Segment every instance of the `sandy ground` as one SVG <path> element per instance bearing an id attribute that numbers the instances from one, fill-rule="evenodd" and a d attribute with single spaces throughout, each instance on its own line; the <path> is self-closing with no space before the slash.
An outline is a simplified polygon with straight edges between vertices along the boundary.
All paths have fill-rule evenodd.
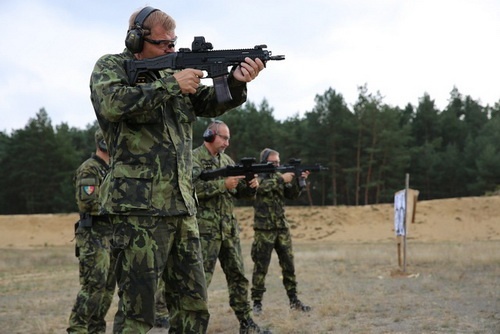
<path id="1" fill-rule="evenodd" d="M 414 223 L 408 223 L 407 241 L 416 240 L 420 242 L 461 241 L 500 240 L 500 195 L 489 197 L 474 197 L 424 201 L 417 203 Z M 300 242 L 334 241 L 339 242 L 390 242 L 395 240 L 394 225 L 394 208 L 392 204 L 362 206 L 288 207 L 287 216 L 292 227 L 292 234 L 295 241 Z M 40 247 L 69 245 L 73 242 L 74 224 L 78 218 L 77 214 L 49 214 L 47 215 L 22 215 L 0 216 L 0 248 L 26 249 Z M 243 241 L 251 239 L 253 235 L 252 226 L 253 209 L 248 206 L 235 209 L 242 229 L 241 236 Z"/>

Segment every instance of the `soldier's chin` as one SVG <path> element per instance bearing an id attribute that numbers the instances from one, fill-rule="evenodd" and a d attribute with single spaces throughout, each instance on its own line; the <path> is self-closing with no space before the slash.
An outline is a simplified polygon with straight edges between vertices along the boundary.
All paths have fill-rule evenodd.
<path id="1" fill-rule="evenodd" d="M 225 152 L 225 150 L 226 149 L 222 148 L 218 150 L 218 153 L 221 154 Z"/>

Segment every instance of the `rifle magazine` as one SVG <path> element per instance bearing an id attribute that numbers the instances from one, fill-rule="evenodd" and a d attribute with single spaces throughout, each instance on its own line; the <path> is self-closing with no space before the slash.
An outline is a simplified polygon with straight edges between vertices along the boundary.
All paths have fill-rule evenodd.
<path id="1" fill-rule="evenodd" d="M 219 103 L 224 103 L 228 102 L 232 100 L 232 98 L 227 81 L 227 75 L 223 75 L 223 76 L 214 77 L 213 82 L 216 94 L 217 99 Z"/>

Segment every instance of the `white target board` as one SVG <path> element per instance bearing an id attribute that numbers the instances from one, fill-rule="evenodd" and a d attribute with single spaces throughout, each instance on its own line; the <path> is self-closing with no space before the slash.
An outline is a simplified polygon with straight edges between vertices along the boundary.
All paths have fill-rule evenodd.
<path id="1" fill-rule="evenodd" d="M 401 190 L 395 194 L 394 201 L 394 229 L 397 236 L 405 236 L 406 234 L 405 226 L 406 208 L 406 190 Z"/>

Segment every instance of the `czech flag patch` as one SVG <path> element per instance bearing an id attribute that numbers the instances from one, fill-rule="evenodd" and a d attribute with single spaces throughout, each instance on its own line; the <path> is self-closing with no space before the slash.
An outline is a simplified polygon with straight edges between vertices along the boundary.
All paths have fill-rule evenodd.
<path id="1" fill-rule="evenodd" d="M 95 190 L 95 186 L 83 186 L 83 190 L 87 195 L 91 195 L 93 194 Z"/>

